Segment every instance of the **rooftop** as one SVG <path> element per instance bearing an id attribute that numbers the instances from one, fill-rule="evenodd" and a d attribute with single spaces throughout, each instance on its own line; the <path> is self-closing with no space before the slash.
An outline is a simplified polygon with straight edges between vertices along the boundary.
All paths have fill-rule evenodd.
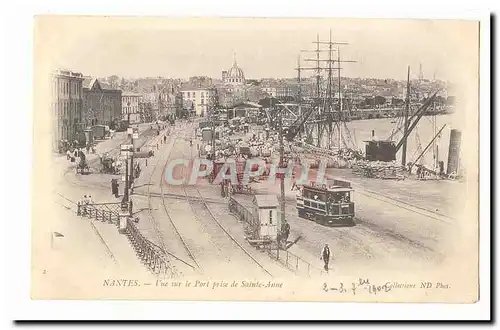
<path id="1" fill-rule="evenodd" d="M 138 97 L 142 96 L 141 94 L 129 92 L 124 92 L 123 91 L 122 96 L 134 96 Z"/>
<path id="2" fill-rule="evenodd" d="M 119 91 L 119 89 L 114 88 L 109 84 L 100 81 L 96 78 L 93 78 L 88 76 L 84 76 L 86 77 L 83 77 L 83 83 L 82 81 L 83 88 L 92 89 L 95 83 L 96 84 L 97 83 L 101 89 L 106 90 L 115 91 Z"/>
<path id="3" fill-rule="evenodd" d="M 258 206 L 256 207 L 263 208 L 276 207 L 279 205 L 278 200 L 276 195 L 255 195 L 254 198 L 254 203 Z"/>
<path id="4" fill-rule="evenodd" d="M 210 87 L 202 85 L 187 84 L 183 84 L 185 85 L 182 85 L 180 90 L 183 91 L 204 90 L 209 90 L 210 88 Z"/>
<path id="5" fill-rule="evenodd" d="M 59 69 L 53 71 L 53 75 L 64 76 L 78 78 L 83 78 L 83 74 L 81 73 L 71 71 L 69 70 Z"/>

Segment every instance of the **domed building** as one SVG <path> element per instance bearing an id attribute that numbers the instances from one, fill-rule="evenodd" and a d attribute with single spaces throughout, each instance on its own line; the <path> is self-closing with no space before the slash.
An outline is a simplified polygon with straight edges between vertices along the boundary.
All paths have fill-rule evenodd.
<path id="1" fill-rule="evenodd" d="M 237 85 L 244 85 L 245 83 L 245 78 L 243 70 L 239 67 L 238 66 L 236 61 L 235 59 L 232 66 L 229 70 L 225 71 L 222 71 L 222 79 L 224 83 L 224 84 Z"/>

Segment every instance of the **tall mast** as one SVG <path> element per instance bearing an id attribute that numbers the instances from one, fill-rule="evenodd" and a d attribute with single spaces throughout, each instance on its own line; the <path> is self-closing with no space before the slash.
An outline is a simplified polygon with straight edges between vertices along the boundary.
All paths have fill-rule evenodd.
<path id="1" fill-rule="evenodd" d="M 332 134 L 332 127 L 333 113 L 332 109 L 333 105 L 332 88 L 333 81 L 332 80 L 332 38 L 331 31 L 330 29 L 329 36 L 329 47 L 328 74 L 328 112 L 327 116 L 328 124 L 328 140 L 327 138 L 328 144 L 328 149 L 331 149 L 332 141 L 331 142 Z"/>
<path id="2" fill-rule="evenodd" d="M 321 71 L 320 62 L 320 47 L 319 34 L 317 34 L 317 41 L 316 45 L 317 45 L 316 53 L 317 65 L 316 70 L 317 68 L 316 79 L 317 97 L 319 100 L 320 96 L 320 69 Z"/>
<path id="3" fill-rule="evenodd" d="M 298 113 L 300 117 L 301 115 L 301 97 L 302 99 L 301 90 L 301 74 L 300 59 L 300 55 L 299 53 L 298 60 L 298 65 L 297 69 L 298 73 L 297 80 L 298 83 L 297 88 L 297 95 Z"/>
<path id="4" fill-rule="evenodd" d="M 340 57 L 340 47 L 338 47 L 337 50 L 338 71 L 338 85 L 339 91 L 338 89 L 339 96 L 339 130 L 338 128 L 339 134 L 339 151 L 342 147 L 342 125 L 340 125 L 340 121 L 342 121 L 343 120 L 342 115 L 342 104 L 343 106 L 342 99 L 341 88 L 341 84 Z"/>
<path id="5" fill-rule="evenodd" d="M 403 137 L 407 135 L 408 127 L 409 123 L 408 122 L 409 109 L 410 101 L 410 66 L 408 66 L 407 81 L 406 103 L 405 107 L 404 118 L 404 133 Z M 402 165 L 405 166 L 406 164 L 407 141 L 407 139 L 404 139 L 403 145 L 402 148 Z"/>

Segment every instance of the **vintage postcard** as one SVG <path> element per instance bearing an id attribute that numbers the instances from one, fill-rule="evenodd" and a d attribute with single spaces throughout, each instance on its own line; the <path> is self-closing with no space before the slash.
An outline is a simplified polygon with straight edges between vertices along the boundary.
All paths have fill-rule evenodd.
<path id="1" fill-rule="evenodd" d="M 471 303 L 478 301 L 479 183 L 479 22 L 470 20 L 195 18 L 36 16 L 34 32 L 34 151 L 32 211 L 32 299 L 138 299 L 161 300 L 430 302 Z"/>

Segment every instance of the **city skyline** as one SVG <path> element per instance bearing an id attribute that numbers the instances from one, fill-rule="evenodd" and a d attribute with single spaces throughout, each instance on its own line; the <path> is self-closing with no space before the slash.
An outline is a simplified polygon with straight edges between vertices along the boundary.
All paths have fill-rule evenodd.
<path id="1" fill-rule="evenodd" d="M 50 23 L 41 19 L 35 29 L 37 33 L 50 33 L 54 47 L 49 48 L 52 67 L 78 71 L 90 76 L 103 77 L 114 75 L 127 78 L 158 77 L 185 79 L 192 76 L 206 76 L 219 79 L 222 71 L 230 68 L 235 54 L 237 63 L 243 70 L 247 79 L 278 78 L 295 78 L 299 53 L 302 58 L 314 58 L 315 53 L 300 53 L 301 50 L 314 50 L 317 33 L 322 41 L 327 41 L 332 30 L 333 41 L 348 42 L 348 46 L 341 46 L 341 59 L 358 61 L 342 65 L 342 76 L 354 78 L 371 78 L 405 80 L 407 65 L 411 67 L 411 78 L 418 78 L 422 64 L 424 78 L 454 81 L 460 80 L 461 73 L 455 69 L 474 55 L 474 50 L 454 52 L 465 39 L 478 38 L 467 31 L 468 25 L 477 23 L 464 21 L 382 20 L 357 19 L 354 25 L 352 19 L 165 19 L 154 19 L 70 17 L 50 17 Z M 313 67 L 315 63 L 302 61 L 301 67 Z M 302 72 L 303 77 L 310 77 L 314 71 Z M 459 39 L 456 35 L 457 28 L 464 30 Z M 60 29 L 61 25 L 72 27 Z"/>

